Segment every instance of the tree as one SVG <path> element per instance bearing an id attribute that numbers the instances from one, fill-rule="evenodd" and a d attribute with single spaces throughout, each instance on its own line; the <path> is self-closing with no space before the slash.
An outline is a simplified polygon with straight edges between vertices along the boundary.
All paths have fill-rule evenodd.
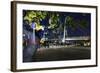
<path id="1" fill-rule="evenodd" d="M 54 29 L 58 27 L 59 18 L 59 14 L 57 13 L 53 13 L 53 12 L 48 15 L 50 15 L 49 20 L 49 24 L 48 28 L 50 29 Z"/>
<path id="2" fill-rule="evenodd" d="M 42 28 L 43 28 L 41 24 L 40 25 L 40 21 L 41 21 L 46 18 L 47 12 L 43 11 L 36 11 L 28 10 L 30 11 L 26 11 L 26 13 L 24 17 L 24 20 L 28 20 L 29 21 L 29 25 L 33 24 L 31 23 L 34 22 L 36 23 L 36 29 L 38 30 Z"/>
<path id="3" fill-rule="evenodd" d="M 41 33 L 41 30 L 44 30 L 44 26 L 42 25 L 41 25 L 40 21 L 41 21 L 46 18 L 47 14 L 47 12 L 43 11 L 38 11 L 28 10 L 24 10 L 23 14 L 24 16 L 23 15 L 23 20 L 27 21 L 26 20 L 30 23 L 27 24 L 33 29 L 33 31 L 32 35 L 34 35 L 36 36 L 32 38 L 32 39 L 36 39 L 36 37 L 38 38 L 39 42 L 41 42 L 41 38 L 39 34 Z M 38 45 L 40 45 L 39 43 Z M 36 33 L 37 33 L 37 34 L 36 35 Z M 37 41 L 38 40 L 36 40 L 36 41 Z"/>

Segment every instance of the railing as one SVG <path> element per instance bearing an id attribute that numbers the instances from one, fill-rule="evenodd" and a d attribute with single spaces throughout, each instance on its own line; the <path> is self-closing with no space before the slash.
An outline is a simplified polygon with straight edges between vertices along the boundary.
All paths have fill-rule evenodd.
<path id="1" fill-rule="evenodd" d="M 82 36 L 78 37 L 69 37 L 65 38 L 65 41 L 68 41 L 66 40 L 70 41 L 70 40 L 74 41 L 77 40 L 75 41 L 80 40 L 80 41 L 83 40 L 90 40 L 90 36 Z M 63 38 L 59 39 L 49 39 L 47 40 L 54 41 L 59 41 L 63 39 Z"/>
<path id="2" fill-rule="evenodd" d="M 45 48 L 46 46 L 50 48 L 50 47 L 54 47 L 52 48 L 57 47 L 55 48 L 59 47 L 62 48 L 60 47 L 73 46 L 79 46 L 77 45 L 82 46 L 90 46 L 91 45 L 90 42 L 90 36 L 82 36 L 78 37 L 69 37 L 65 38 L 65 42 L 62 42 L 62 39 L 49 39 L 45 41 Z"/>
<path id="3" fill-rule="evenodd" d="M 83 36 L 79 37 L 68 37 L 64 40 L 90 40 L 90 37 L 88 36 Z"/>

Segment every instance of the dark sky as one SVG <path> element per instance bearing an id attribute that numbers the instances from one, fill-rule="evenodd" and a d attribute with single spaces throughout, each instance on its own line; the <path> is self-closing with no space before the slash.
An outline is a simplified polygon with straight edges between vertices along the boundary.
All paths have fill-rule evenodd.
<path id="1" fill-rule="evenodd" d="M 71 36 L 90 36 L 91 34 L 91 14 L 87 13 L 66 13 L 64 14 L 69 15 L 73 17 L 75 21 L 76 20 L 78 20 L 82 19 L 80 20 L 85 19 L 88 23 L 88 24 L 86 28 L 81 28 L 81 27 L 77 25 L 76 24 L 77 28 L 76 30 L 72 30 L 72 28 L 70 26 L 68 29 L 68 35 Z"/>

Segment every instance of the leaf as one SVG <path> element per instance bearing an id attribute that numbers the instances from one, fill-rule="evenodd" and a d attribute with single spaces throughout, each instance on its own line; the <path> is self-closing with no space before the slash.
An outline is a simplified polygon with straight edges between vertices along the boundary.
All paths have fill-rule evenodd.
<path id="1" fill-rule="evenodd" d="M 31 24 L 33 20 L 34 22 L 35 18 L 39 18 L 37 19 L 40 20 L 45 19 L 45 18 L 47 14 L 46 12 L 38 11 L 27 11 L 25 17 L 24 15 L 24 20 L 28 20 Z"/>

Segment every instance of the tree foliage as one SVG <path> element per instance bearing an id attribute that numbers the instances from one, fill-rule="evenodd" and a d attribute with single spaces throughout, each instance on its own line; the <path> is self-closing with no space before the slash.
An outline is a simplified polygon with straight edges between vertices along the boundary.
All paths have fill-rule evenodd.
<path id="1" fill-rule="evenodd" d="M 59 14 L 55 13 L 52 13 L 49 19 L 49 24 L 48 28 L 53 29 L 57 28 L 59 23 Z"/>
<path id="2" fill-rule="evenodd" d="M 33 22 L 31 21 L 35 21 L 38 25 L 36 26 L 40 26 L 41 25 L 40 22 L 41 21 L 44 19 L 46 19 L 47 15 L 49 18 L 48 22 L 49 22 L 48 28 L 50 29 L 54 29 L 59 27 L 59 23 L 60 24 L 62 25 L 62 29 L 65 25 L 67 27 L 65 28 L 70 27 L 74 30 L 78 28 L 77 27 L 81 26 L 79 27 L 83 29 L 84 29 L 88 26 L 89 22 L 88 24 L 87 20 L 83 19 L 78 19 L 76 20 L 73 16 L 67 15 L 65 16 L 64 21 L 65 22 L 61 22 L 60 20 L 60 16 L 61 16 L 59 13 L 55 12 L 41 11 L 37 11 L 30 10 L 26 11 L 26 13 L 24 17 L 24 20 L 28 20 L 30 24 L 31 23 Z M 36 20 L 37 18 L 37 22 Z"/>
<path id="3" fill-rule="evenodd" d="M 36 17 L 39 21 L 40 21 L 44 19 L 45 19 L 45 18 L 47 14 L 47 12 L 41 11 L 27 11 L 25 17 L 24 15 L 24 20 L 28 20 L 29 22 L 30 23 L 35 20 Z"/>

